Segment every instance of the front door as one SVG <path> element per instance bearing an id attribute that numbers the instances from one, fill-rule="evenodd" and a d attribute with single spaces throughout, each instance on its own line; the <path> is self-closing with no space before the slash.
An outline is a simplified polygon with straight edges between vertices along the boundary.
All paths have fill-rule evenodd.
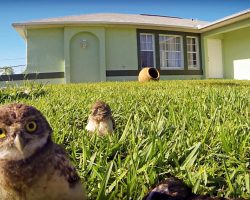
<path id="1" fill-rule="evenodd" d="M 221 40 L 217 39 L 207 39 L 208 60 L 208 71 L 207 69 L 208 74 L 207 78 L 223 78 L 223 68 L 222 53 L 222 49 Z"/>
<path id="2" fill-rule="evenodd" d="M 74 83 L 83 82 L 95 82 L 100 81 L 99 52 L 99 45 L 98 38 L 92 34 L 87 32 L 82 32 L 77 34 L 71 39 L 70 48 L 70 82 Z"/>

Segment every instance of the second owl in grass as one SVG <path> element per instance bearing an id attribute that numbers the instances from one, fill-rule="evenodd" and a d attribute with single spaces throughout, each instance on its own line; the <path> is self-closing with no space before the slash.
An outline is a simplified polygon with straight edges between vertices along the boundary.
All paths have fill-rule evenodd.
<path id="1" fill-rule="evenodd" d="M 86 128 L 89 132 L 97 132 L 99 136 L 100 135 L 104 135 L 109 134 L 113 132 L 115 128 L 115 122 L 112 116 L 112 112 L 109 105 L 102 101 L 97 101 L 96 103 L 92 105 L 91 112 L 90 116 L 89 114 L 88 122 Z"/>

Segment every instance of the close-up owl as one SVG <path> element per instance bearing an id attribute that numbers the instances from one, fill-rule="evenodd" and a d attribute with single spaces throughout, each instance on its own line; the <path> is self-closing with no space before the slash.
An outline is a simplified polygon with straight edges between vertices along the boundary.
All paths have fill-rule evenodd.
<path id="1" fill-rule="evenodd" d="M 110 106 L 106 103 L 102 101 L 97 101 L 96 103 L 92 105 L 91 112 L 90 116 L 89 114 L 88 122 L 86 128 L 89 132 L 94 132 L 96 131 L 99 135 L 103 135 L 108 134 L 113 132 L 115 128 L 115 122 L 112 116 L 112 112 Z"/>
<path id="2" fill-rule="evenodd" d="M 43 115 L 36 108 L 23 104 L 15 103 L 13 104 L 5 105 L 0 107 L 0 199 L 3 200 L 73 200 L 81 200 L 85 199 L 83 188 L 76 170 L 71 164 L 69 159 L 66 153 L 62 147 L 54 143 L 51 138 L 52 133 L 52 129 Z"/>

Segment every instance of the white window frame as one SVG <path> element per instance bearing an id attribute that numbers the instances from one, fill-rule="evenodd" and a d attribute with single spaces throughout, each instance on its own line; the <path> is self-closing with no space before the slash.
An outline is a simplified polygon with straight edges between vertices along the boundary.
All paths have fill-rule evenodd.
<path id="1" fill-rule="evenodd" d="M 139 37 L 140 43 L 140 52 L 143 51 L 148 51 L 153 52 L 153 65 L 155 66 L 150 66 L 156 68 L 156 64 L 155 51 L 155 35 L 152 33 L 140 33 Z M 150 50 L 146 50 L 148 49 L 144 50 L 144 48 L 142 51 L 141 46 L 141 35 L 146 35 L 144 36 L 151 35 L 152 37 L 152 48 L 154 49 Z M 144 68 L 142 66 L 139 67 Z M 141 58 L 140 59 L 141 61 Z"/>
<path id="2" fill-rule="evenodd" d="M 188 70 L 200 70 L 200 58 L 199 43 L 199 37 L 193 36 L 188 36 L 186 37 L 187 53 L 187 60 Z M 188 51 L 188 41 L 187 43 L 188 39 L 187 41 L 188 38 L 193 39 L 194 37 L 195 41 L 196 51 Z M 189 53 L 192 54 L 194 54 L 195 52 L 196 56 L 196 64 L 197 62 L 196 66 L 191 65 L 190 67 L 189 63 L 189 59 L 188 55 Z"/>
<path id="3" fill-rule="evenodd" d="M 163 70 L 184 70 L 184 56 L 183 41 L 183 36 L 181 35 L 165 34 L 159 34 L 159 44 L 160 60 L 160 68 Z M 160 43 L 160 37 L 163 36 L 176 37 L 180 37 L 180 51 L 170 51 L 164 50 L 165 55 L 168 52 L 180 52 L 181 54 L 181 66 L 175 67 L 167 67 L 161 66 L 162 61 L 161 58 L 162 60 L 161 55 L 161 51 L 162 51 L 160 47 L 161 46 Z"/>

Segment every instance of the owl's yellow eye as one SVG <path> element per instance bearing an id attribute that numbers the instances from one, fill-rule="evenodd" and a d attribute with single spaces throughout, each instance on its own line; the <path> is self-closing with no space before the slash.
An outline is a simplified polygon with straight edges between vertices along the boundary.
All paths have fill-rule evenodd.
<path id="1" fill-rule="evenodd" d="M 6 136 L 6 130 L 4 128 L 0 128 L 0 139 L 7 137 Z"/>
<path id="2" fill-rule="evenodd" d="M 26 130 L 30 133 L 32 133 L 36 131 L 37 129 L 37 125 L 35 121 L 32 121 L 28 122 L 25 126 Z"/>

